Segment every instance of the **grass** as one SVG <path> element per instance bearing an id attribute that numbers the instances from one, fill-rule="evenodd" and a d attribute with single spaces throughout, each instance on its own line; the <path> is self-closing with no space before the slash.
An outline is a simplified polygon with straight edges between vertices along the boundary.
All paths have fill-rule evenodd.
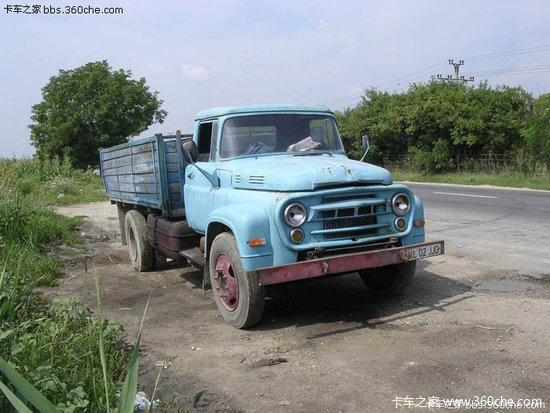
<path id="1" fill-rule="evenodd" d="M 64 162 L 31 160 L 0 160 L 0 355 L 26 379 L 61 411 L 104 411 L 104 406 L 117 404 L 116 394 L 122 389 L 128 357 L 123 345 L 125 335 L 121 326 L 98 317 L 76 299 L 60 299 L 49 301 L 31 290 L 37 285 L 52 285 L 60 274 L 62 264 L 57 257 L 58 247 L 62 244 L 70 245 L 79 241 L 74 229 L 81 223 L 80 219 L 63 217 L 55 213 L 51 205 L 63 202 L 86 202 L 104 198 L 99 178 L 86 171 L 75 171 Z M 2 393 L 8 395 L 18 393 L 0 376 Z M 5 396 L 0 395 L 0 411 L 11 411 L 11 405 Z M 60 192 L 66 195 L 58 198 Z"/>
<path id="2" fill-rule="evenodd" d="M 104 191 L 101 177 L 94 174 L 89 170 L 85 171 L 73 169 L 67 161 L 54 160 L 26 159 L 19 160 L 11 159 L 0 159 L 0 176 L 3 182 L 7 183 L 23 196 L 34 201 L 47 204 L 60 204 L 90 202 L 98 201 L 107 199 Z"/>
<path id="3" fill-rule="evenodd" d="M 391 172 L 395 181 L 429 182 L 436 183 L 461 184 L 468 185 L 490 185 L 503 187 L 524 188 L 544 190 L 550 190 L 550 173 L 535 175 L 525 175 L 519 172 L 510 171 L 499 173 L 483 173 L 467 172 L 431 173 L 408 172 L 396 170 Z"/>

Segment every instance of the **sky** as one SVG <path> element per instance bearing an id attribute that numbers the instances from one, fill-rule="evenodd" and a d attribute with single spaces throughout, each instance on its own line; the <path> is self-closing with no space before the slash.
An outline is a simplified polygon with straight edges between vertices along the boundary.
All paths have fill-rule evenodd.
<path id="1" fill-rule="evenodd" d="M 61 69 L 72 69 L 92 61 L 107 60 L 113 69 L 130 70 L 136 80 L 144 76 L 151 91 L 158 91 L 168 115 L 163 124 L 154 124 L 139 136 L 149 136 L 156 133 L 192 132 L 194 116 L 199 111 L 210 107 L 270 103 L 321 104 L 336 111 L 355 106 L 366 88 L 374 87 L 391 92 L 405 92 L 410 82 L 428 81 L 431 76 L 453 74 L 447 59 L 465 60 L 459 74 L 475 78 L 475 84 L 486 78 L 491 85 L 521 86 L 535 96 L 550 92 L 550 0 L 465 0 L 461 1 L 431 0 L 360 0 L 356 1 L 262 0 L 189 1 L 117 0 L 104 1 L 56 0 L 1 0 L 0 21 L 0 157 L 29 157 L 34 153 L 29 131 L 31 106 L 41 101 L 41 88 Z M 123 8 L 122 14 L 44 14 L 44 8 L 79 6 Z M 14 13 L 15 5 L 39 6 L 40 14 Z"/>

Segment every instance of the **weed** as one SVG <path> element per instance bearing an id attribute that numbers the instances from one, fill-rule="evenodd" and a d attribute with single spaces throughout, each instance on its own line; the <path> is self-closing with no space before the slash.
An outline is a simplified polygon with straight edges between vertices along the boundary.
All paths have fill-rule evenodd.
<path id="1" fill-rule="evenodd" d="M 0 353 L 5 360 L 0 360 L 8 373 L 14 371 L 15 382 L 8 377 L 12 385 L 0 384 L 0 411 L 10 411 L 12 402 L 26 411 L 15 399 L 23 393 L 16 383 L 22 384 L 25 389 L 33 388 L 48 399 L 58 411 L 104 411 L 104 406 L 114 403 L 117 393 L 122 388 L 127 357 L 123 344 L 124 334 L 122 327 L 93 315 L 90 310 L 75 299 L 60 299 L 49 302 L 31 290 L 37 285 L 53 285 L 63 265 L 56 256 L 56 247 L 62 244 L 70 245 L 79 241 L 74 229 L 82 222 L 82 218 L 68 218 L 56 214 L 49 204 L 74 200 L 93 200 L 98 198 L 87 189 L 101 187 L 100 179 L 89 172 L 73 170 L 66 162 L 34 160 L 0 160 Z M 102 350 L 98 341 L 98 331 L 102 332 Z M 65 193 L 64 197 L 58 199 L 58 193 Z M 106 365 L 103 370 L 101 357 Z"/>
<path id="2" fill-rule="evenodd" d="M 550 173 L 544 173 L 537 175 L 525 175 L 520 172 L 508 171 L 500 173 L 451 172 L 447 173 L 430 173 L 406 172 L 398 170 L 392 172 L 393 177 L 397 181 L 425 182 L 442 183 L 472 185 L 489 185 L 505 187 L 526 188 L 535 189 L 550 190 Z"/>

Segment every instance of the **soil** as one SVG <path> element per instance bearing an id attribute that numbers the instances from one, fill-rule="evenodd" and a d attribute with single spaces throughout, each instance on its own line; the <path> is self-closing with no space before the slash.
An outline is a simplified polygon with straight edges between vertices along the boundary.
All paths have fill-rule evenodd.
<path id="1" fill-rule="evenodd" d="M 210 290 L 202 291 L 200 271 L 188 266 L 144 273 L 134 272 L 120 240 L 116 207 L 106 202 L 58 207 L 59 212 L 71 216 L 85 215 L 89 218 L 80 229 L 84 250 L 66 251 L 67 275 L 49 294 L 79 297 L 92 308 L 96 307 L 94 271 L 99 277 L 104 316 L 122 323 L 132 343 L 148 298 L 150 302 L 144 326 L 140 364 L 140 388 L 150 396 L 160 365 L 168 366 L 162 372 L 158 396 L 168 411 L 280 412 L 393 412 L 401 406 L 408 410 L 412 401 L 418 410 L 428 406 L 429 397 L 472 399 L 486 397 L 513 399 L 542 399 L 550 410 L 550 358 L 547 351 L 550 340 L 550 293 L 549 280 L 524 277 L 515 272 L 459 254 L 451 253 L 419 262 L 414 284 L 400 296 L 391 299 L 380 297 L 365 288 L 357 274 L 293 283 L 269 288 L 263 321 L 252 329 L 238 330 L 225 323 L 217 309 Z M 498 279 L 521 281 L 499 283 Z"/>

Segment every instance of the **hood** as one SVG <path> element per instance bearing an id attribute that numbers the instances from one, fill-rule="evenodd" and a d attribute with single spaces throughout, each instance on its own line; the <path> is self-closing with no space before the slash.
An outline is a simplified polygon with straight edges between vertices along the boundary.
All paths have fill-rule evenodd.
<path id="1" fill-rule="evenodd" d="M 232 171 L 232 184 L 233 188 L 281 191 L 305 191 L 328 187 L 357 184 L 376 184 L 387 185 L 392 184 L 392 178 L 388 171 L 380 167 L 365 163 L 348 159 L 345 155 L 337 155 L 321 154 L 297 156 L 288 155 L 269 157 L 242 158 L 229 161 L 225 169 Z"/>

